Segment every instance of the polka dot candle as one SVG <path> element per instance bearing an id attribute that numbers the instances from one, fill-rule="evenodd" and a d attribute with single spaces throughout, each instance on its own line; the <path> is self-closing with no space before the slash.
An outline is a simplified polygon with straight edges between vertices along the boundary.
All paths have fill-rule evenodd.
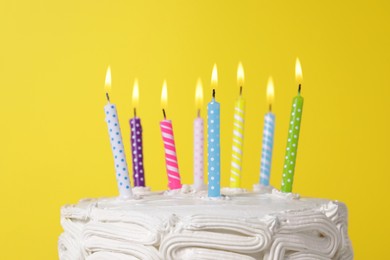
<path id="1" fill-rule="evenodd" d="M 292 192 L 296 160 L 297 155 L 298 143 L 300 131 L 301 119 L 302 119 L 303 99 L 300 92 L 301 88 L 301 84 L 299 84 L 298 95 L 293 98 L 293 102 L 291 111 L 291 115 L 289 124 L 289 128 L 285 158 L 285 162 L 283 167 L 283 171 L 281 187 L 281 192 Z M 298 82 L 299 82 L 302 76 L 301 67 L 298 59 L 297 58 L 296 67 L 296 74 Z"/>
<path id="2" fill-rule="evenodd" d="M 139 117 L 134 117 L 129 121 L 131 129 L 131 142 L 132 158 L 133 172 L 134 186 L 140 187 L 144 187 L 145 185 L 145 178 L 143 160 L 143 156 L 142 133 L 142 128 L 141 121 Z"/>
<path id="3" fill-rule="evenodd" d="M 220 197 L 220 104 L 213 99 L 208 105 L 208 125 L 207 129 L 208 133 L 208 197 Z"/>
<path id="4" fill-rule="evenodd" d="M 130 183 L 127 164 L 125 156 L 125 152 L 121 134 L 119 122 L 116 107 L 114 104 L 108 103 L 104 108 L 106 116 L 106 122 L 108 127 L 111 146 L 114 158 L 115 169 L 116 173 L 116 178 L 120 196 L 122 198 L 128 198 L 132 196 L 132 192 L 131 188 Z"/>
<path id="5" fill-rule="evenodd" d="M 204 152 L 203 153 L 204 145 L 204 125 L 203 118 L 199 117 L 197 117 L 194 121 L 194 188 L 198 190 L 203 188 L 204 184 L 204 162 L 203 158 Z"/>
<path id="6" fill-rule="evenodd" d="M 208 103 L 207 110 L 207 118 L 208 126 L 207 124 L 208 140 L 207 146 L 208 154 L 208 197 L 221 197 L 220 188 L 220 105 L 215 99 L 215 89 L 217 86 L 218 77 L 216 64 L 214 64 L 212 75 L 211 83 L 213 87 L 212 98 L 211 102 Z"/>

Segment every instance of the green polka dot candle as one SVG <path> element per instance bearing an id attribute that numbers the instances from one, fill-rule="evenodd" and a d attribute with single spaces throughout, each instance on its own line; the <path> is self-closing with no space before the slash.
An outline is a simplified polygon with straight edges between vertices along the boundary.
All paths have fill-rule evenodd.
<path id="1" fill-rule="evenodd" d="M 290 117 L 287 144 L 285 156 L 285 160 L 283 168 L 283 173 L 282 177 L 281 190 L 283 192 L 292 192 L 295 168 L 297 155 L 298 145 L 302 115 L 304 99 L 301 95 L 301 85 L 300 83 L 302 76 L 301 68 L 300 63 L 298 58 L 296 64 L 296 77 L 299 84 L 298 92 L 297 96 L 293 98 L 292 107 Z"/>

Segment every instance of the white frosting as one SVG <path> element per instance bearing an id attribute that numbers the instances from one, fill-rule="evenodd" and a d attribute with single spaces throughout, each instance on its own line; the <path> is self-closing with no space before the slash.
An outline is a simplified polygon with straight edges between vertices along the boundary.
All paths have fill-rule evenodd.
<path id="1" fill-rule="evenodd" d="M 264 194 L 245 192 L 247 193 L 233 194 L 218 200 L 207 200 L 207 193 L 195 191 L 190 186 L 163 194 L 159 193 L 152 193 L 140 199 L 129 200 L 105 199 L 92 199 L 80 201 L 77 205 L 64 206 L 61 211 L 61 223 L 64 230 L 59 239 L 59 255 L 61 260 L 70 259 L 109 260 L 124 259 L 273 259 L 353 259 L 352 249 L 347 232 L 347 209 L 343 203 L 319 199 L 298 198 L 292 194 L 281 194 L 276 191 Z"/>

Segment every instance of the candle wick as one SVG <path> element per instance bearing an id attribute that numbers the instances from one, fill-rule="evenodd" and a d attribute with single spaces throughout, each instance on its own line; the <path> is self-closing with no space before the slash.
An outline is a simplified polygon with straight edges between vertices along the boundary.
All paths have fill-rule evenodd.
<path id="1" fill-rule="evenodd" d="M 200 109 L 198 109 L 197 114 L 198 117 L 200 117 Z"/>
<path id="2" fill-rule="evenodd" d="M 269 112 L 272 112 L 272 104 L 269 104 Z"/>
<path id="3" fill-rule="evenodd" d="M 134 111 L 134 116 L 135 118 L 137 114 L 136 113 L 136 109 L 135 107 L 133 113 Z"/>
<path id="4" fill-rule="evenodd" d="M 212 93 L 212 97 L 215 98 L 215 93 L 216 95 L 215 90 L 216 89 L 213 89 Z"/>
<path id="5" fill-rule="evenodd" d="M 162 109 L 163 114 L 164 118 L 165 121 L 166 118 L 166 114 L 165 109 Z"/>
<path id="6" fill-rule="evenodd" d="M 301 92 L 301 84 L 299 84 L 298 91 L 299 95 Z"/>
<path id="7" fill-rule="evenodd" d="M 106 92 L 106 98 L 108 102 L 110 102 L 110 98 L 108 92 Z"/>
<path id="8" fill-rule="evenodd" d="M 242 92 L 243 88 L 244 87 L 240 86 L 240 90 L 239 95 L 242 96 Z"/>

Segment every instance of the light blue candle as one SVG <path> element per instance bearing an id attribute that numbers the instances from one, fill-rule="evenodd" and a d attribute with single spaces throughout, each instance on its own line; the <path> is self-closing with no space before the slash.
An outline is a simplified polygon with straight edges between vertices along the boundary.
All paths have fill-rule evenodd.
<path id="1" fill-rule="evenodd" d="M 274 137 L 275 117 L 275 115 L 271 112 L 269 112 L 265 115 L 264 120 L 264 128 L 263 132 L 262 151 L 261 159 L 260 176 L 260 184 L 265 186 L 269 186 L 271 169 L 272 157 Z"/>
<path id="2" fill-rule="evenodd" d="M 269 112 L 265 115 L 264 120 L 263 138 L 262 145 L 262 150 L 260 172 L 260 184 L 265 186 L 269 186 L 270 180 L 272 157 L 274 138 L 275 120 L 275 116 L 272 112 L 272 104 L 274 96 L 274 89 L 272 77 L 269 77 L 267 88 L 267 97 L 269 108 Z"/>
<path id="3" fill-rule="evenodd" d="M 215 89 L 213 89 L 213 96 L 211 102 L 208 103 L 208 117 L 207 115 L 208 127 L 207 129 L 208 133 L 208 193 L 208 197 L 220 197 L 220 105 L 215 99 Z M 217 68 L 215 64 L 214 66 L 212 76 L 212 84 L 216 85 L 217 79 Z"/>

